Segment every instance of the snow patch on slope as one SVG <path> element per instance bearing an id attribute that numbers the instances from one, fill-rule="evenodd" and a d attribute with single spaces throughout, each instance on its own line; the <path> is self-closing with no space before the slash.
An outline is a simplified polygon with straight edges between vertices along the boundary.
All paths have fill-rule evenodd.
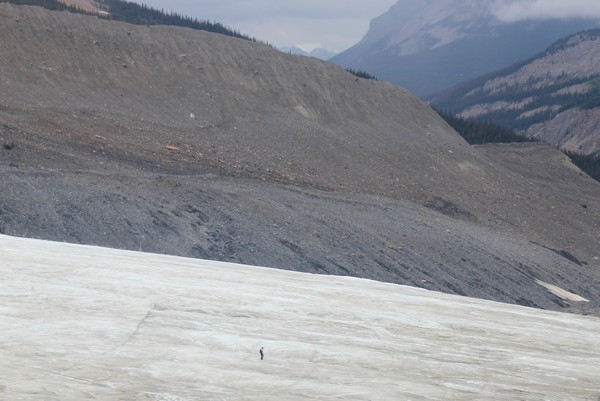
<path id="1" fill-rule="evenodd" d="M 536 279 L 536 283 L 547 289 L 552 293 L 562 299 L 567 301 L 580 302 L 589 302 L 589 300 L 582 297 L 559 287 Z"/>

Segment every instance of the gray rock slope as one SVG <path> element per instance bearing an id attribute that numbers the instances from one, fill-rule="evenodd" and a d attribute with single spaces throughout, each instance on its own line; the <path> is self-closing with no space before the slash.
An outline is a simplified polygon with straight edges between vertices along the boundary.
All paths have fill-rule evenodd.
<path id="1" fill-rule="evenodd" d="M 424 103 L 393 84 L 358 79 L 334 65 L 310 58 L 287 55 L 261 44 L 186 29 L 129 25 L 37 8 L 0 4 L 0 170 L 0 233 L 252 264 L 326 274 L 350 275 L 550 309 L 598 314 L 600 187 L 555 150 L 544 145 L 470 147 Z M 591 301 L 577 303 L 561 298 L 538 284 L 536 280 L 556 285 Z"/>

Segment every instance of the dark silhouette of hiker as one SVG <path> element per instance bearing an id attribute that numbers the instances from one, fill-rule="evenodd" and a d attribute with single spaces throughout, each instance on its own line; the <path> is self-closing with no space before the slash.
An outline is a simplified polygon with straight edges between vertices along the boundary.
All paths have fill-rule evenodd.
<path id="1" fill-rule="evenodd" d="M 263 360 L 264 358 L 264 347 L 260 347 L 262 348 L 259 351 L 260 355 L 260 359 Z"/>

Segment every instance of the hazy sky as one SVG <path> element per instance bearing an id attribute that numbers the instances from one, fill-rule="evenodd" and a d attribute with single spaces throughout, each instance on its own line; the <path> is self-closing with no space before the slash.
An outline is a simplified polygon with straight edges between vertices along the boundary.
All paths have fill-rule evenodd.
<path id="1" fill-rule="evenodd" d="M 245 0 L 134 0 L 140 3 L 169 12 L 172 11 L 193 17 L 219 22 L 243 33 L 279 47 L 290 46 L 297 46 L 307 50 L 319 47 L 338 52 L 346 49 L 359 42 L 366 33 L 371 19 L 386 12 L 397 0 Z"/>
<path id="2" fill-rule="evenodd" d="M 498 0 L 494 12 L 499 19 L 506 21 L 513 21 L 527 19 L 561 18 L 580 17 L 592 17 L 600 19 L 600 0 Z"/>
<path id="3" fill-rule="evenodd" d="M 399 0 L 133 0 L 167 12 L 172 11 L 189 16 L 219 22 L 243 33 L 279 47 L 297 46 L 309 51 L 317 47 L 322 47 L 331 51 L 340 52 L 359 42 L 368 30 L 370 20 L 385 12 Z M 595 16 L 600 19 L 600 0 L 484 0 L 481 4 L 493 4 L 491 12 L 503 21 L 513 21 L 525 19 Z M 404 2 L 420 0 L 400 0 Z"/>

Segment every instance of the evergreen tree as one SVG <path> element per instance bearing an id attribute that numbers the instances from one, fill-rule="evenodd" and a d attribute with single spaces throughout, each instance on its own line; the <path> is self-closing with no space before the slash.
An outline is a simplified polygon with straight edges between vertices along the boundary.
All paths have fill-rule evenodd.
<path id="1" fill-rule="evenodd" d="M 250 37 L 219 23 L 206 20 L 200 20 L 172 12 L 168 14 L 162 10 L 158 10 L 148 6 L 121 0 L 100 0 L 100 4 L 109 12 L 109 19 L 140 25 L 168 25 L 184 27 L 216 33 L 247 40 L 256 41 L 256 39 Z M 68 6 L 56 0 L 0 0 L 0 3 L 10 3 L 20 5 L 27 5 L 40 6 L 52 10 L 67 10 L 78 13 L 91 14 L 78 8 Z"/>
<path id="2" fill-rule="evenodd" d="M 346 71 L 360 78 L 367 79 L 378 80 L 377 77 L 371 74 L 370 74 L 363 70 L 355 70 L 351 68 L 347 68 Z"/>
<path id="3" fill-rule="evenodd" d="M 540 142 L 535 138 L 531 138 L 517 133 L 496 123 L 489 121 L 478 121 L 457 116 L 449 112 L 440 110 L 436 110 L 441 117 L 470 144 L 500 143 L 521 142 Z M 595 180 L 600 181 L 600 152 L 590 155 L 586 155 L 571 151 L 562 150 L 563 153 L 568 156 L 575 165 Z"/>

